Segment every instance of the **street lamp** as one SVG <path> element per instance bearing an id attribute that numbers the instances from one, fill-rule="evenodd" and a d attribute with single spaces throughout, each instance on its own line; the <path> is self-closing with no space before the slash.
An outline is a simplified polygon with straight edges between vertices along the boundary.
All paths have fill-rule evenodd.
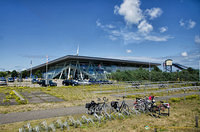
<path id="1" fill-rule="evenodd" d="M 48 67 L 48 54 L 46 57 L 46 85 L 48 85 L 48 79 L 47 81 L 48 77 L 47 75 Z"/>

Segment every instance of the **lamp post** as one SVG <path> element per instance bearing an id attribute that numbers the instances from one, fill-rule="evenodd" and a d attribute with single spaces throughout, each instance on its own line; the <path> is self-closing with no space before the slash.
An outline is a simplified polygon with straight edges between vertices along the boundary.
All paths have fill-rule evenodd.
<path id="1" fill-rule="evenodd" d="M 47 73 L 48 71 L 48 56 L 46 56 L 46 85 L 48 85 L 48 79 L 47 81 L 48 77 Z"/>
<path id="2" fill-rule="evenodd" d="M 31 68 L 30 73 L 30 80 L 32 77 L 32 59 L 30 63 Z"/>
<path id="3" fill-rule="evenodd" d="M 200 59 L 199 61 L 199 82 L 200 80 Z"/>
<path id="4" fill-rule="evenodd" d="M 149 61 L 149 81 L 151 81 L 151 66 Z"/>

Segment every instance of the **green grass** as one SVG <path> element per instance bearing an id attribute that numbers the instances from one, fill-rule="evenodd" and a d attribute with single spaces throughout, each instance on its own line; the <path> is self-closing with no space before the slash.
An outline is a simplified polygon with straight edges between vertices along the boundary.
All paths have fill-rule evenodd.
<path id="1" fill-rule="evenodd" d="M 75 128 L 72 126 L 70 126 L 70 131 L 83 131 L 91 132 L 95 131 L 106 132 L 120 131 L 124 132 L 131 131 L 141 132 L 150 131 L 154 131 L 154 128 L 157 128 L 157 131 L 179 131 L 183 132 L 192 131 L 190 132 L 196 131 L 200 131 L 200 128 L 195 128 L 195 116 L 199 116 L 200 118 L 200 100 L 195 97 L 190 97 L 190 99 L 184 100 L 186 101 L 182 100 L 179 102 L 173 102 L 170 104 L 171 108 L 170 116 L 161 116 L 161 118 L 154 118 L 148 115 L 144 114 L 143 114 L 136 116 L 136 115 L 129 117 L 124 118 L 126 119 L 120 119 L 110 120 L 112 121 L 106 120 L 106 121 L 101 123 L 100 125 L 97 121 L 94 126 L 90 124 L 90 125 L 85 124 L 84 123 L 82 127 Z M 48 125 L 55 121 L 58 119 L 64 121 L 72 116 L 62 116 L 64 117 L 59 117 L 44 119 L 28 121 L 20 122 L 13 123 L 0 125 L 0 130 L 3 132 L 18 131 L 18 129 L 22 127 L 29 122 L 30 122 L 33 127 L 37 125 L 41 122 L 45 120 L 47 121 Z M 83 114 L 79 115 L 73 115 L 74 120 L 75 119 L 80 119 L 82 115 Z M 61 132 L 62 131 L 58 128 L 57 127 L 57 132 Z M 148 130 L 145 129 L 146 126 L 148 126 Z M 91 118 L 94 116 L 90 116 Z"/>

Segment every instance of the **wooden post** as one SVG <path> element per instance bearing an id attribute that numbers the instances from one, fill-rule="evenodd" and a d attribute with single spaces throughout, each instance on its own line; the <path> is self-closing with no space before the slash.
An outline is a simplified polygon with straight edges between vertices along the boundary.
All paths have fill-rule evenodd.
<path id="1" fill-rule="evenodd" d="M 198 116 L 195 116 L 195 127 L 198 128 Z"/>

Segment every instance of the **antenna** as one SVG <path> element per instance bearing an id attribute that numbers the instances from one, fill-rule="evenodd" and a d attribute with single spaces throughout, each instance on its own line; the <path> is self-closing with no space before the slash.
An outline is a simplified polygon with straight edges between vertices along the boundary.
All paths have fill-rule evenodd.
<path id="1" fill-rule="evenodd" d="M 79 56 L 79 46 L 78 44 L 77 51 L 77 56 Z"/>

